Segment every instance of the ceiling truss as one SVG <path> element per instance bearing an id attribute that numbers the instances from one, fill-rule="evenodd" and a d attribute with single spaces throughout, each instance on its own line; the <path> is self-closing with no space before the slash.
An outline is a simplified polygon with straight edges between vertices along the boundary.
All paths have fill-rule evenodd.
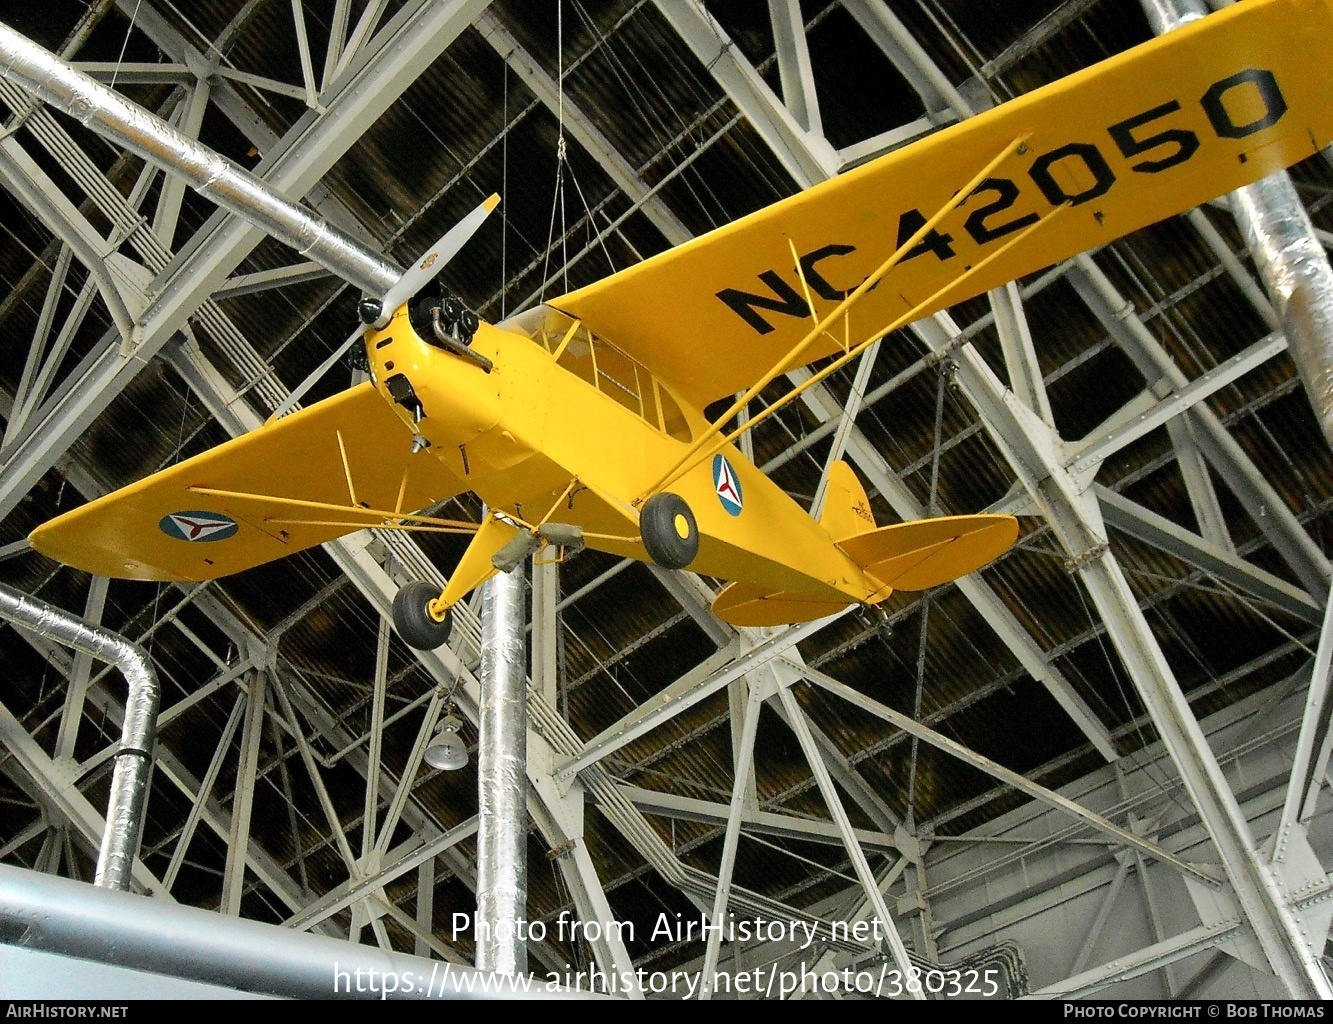
<path id="1" fill-rule="evenodd" d="M 1022 857 L 1095 846 L 1109 857 L 1086 877 L 1092 914 L 1067 968 L 1033 987 L 1086 994 L 1142 978 L 1178 998 L 1265 966 L 1279 993 L 1327 996 L 1322 940 L 1311 950 L 1289 846 L 1322 849 L 1319 797 L 1328 775 L 1329 561 L 1321 547 L 1333 483 L 1326 460 L 1303 508 L 1281 492 L 1242 429 L 1289 389 L 1290 372 L 1247 403 L 1210 401 L 1286 358 L 1282 326 L 1225 226 L 1201 209 L 1180 220 L 1209 258 L 1196 287 L 1229 281 L 1260 329 L 1240 352 L 1188 373 L 1163 341 L 1162 324 L 1188 315 L 1191 291 L 1160 286 L 1156 303 L 1128 295 L 1113 262 L 1089 253 L 968 307 L 911 326 L 918 358 L 885 381 L 873 347 L 846 379 L 805 390 L 801 410 L 780 420 L 791 440 L 766 469 L 803 469 L 817 506 L 829 464 L 845 455 L 884 505 L 902 520 L 950 511 L 935 482 L 951 448 L 985 443 L 1010 487 L 992 506 L 1035 516 L 1022 542 L 1064 562 L 1063 598 L 1084 602 L 1089 626 L 1060 646 L 1034 623 L 1002 574 L 976 574 L 952 586 L 1004 658 L 971 694 L 923 707 L 941 597 L 930 593 L 894 608 L 890 628 L 920 630 L 915 705 L 904 714 L 822 667 L 810 644 L 877 645 L 883 627 L 846 616 L 778 631 L 735 630 L 710 617 L 711 582 L 689 574 L 644 575 L 672 617 L 598 642 L 584 626 L 634 568 L 611 565 L 575 591 L 555 566 L 534 567 L 528 776 L 532 843 L 549 851 L 557 899 L 542 911 L 549 922 L 568 907 L 582 920 L 733 909 L 797 920 L 868 915 L 898 923 L 887 951 L 899 962 L 949 962 L 1004 937 L 1002 927 L 956 942 L 978 920 L 1001 922 L 1020 901 L 986 903 L 986 866 L 960 875 L 958 845 L 998 843 L 1004 830 L 985 823 L 948 837 L 949 814 L 921 812 L 914 801 L 928 742 L 1001 781 L 944 810 L 1018 807 L 1018 792 L 1065 816 Z M 695 213 L 672 208 L 670 183 L 705 188 L 712 147 L 762 145 L 788 188 L 806 187 L 1004 99 L 1008 68 L 1096 14 L 1096 0 L 1054 2 L 1019 36 L 961 76 L 918 16 L 939 6 L 848 0 L 826 6 L 769 0 L 769 57 L 757 63 L 700 0 L 627 3 L 594 44 L 613 52 L 624 24 L 648 19 L 710 88 L 708 113 L 673 139 L 666 170 L 618 149 L 602 113 L 569 94 L 552 54 L 529 52 L 516 6 L 478 0 L 337 3 L 329 25 L 316 27 L 298 1 L 287 15 L 295 57 L 285 80 L 231 65 L 232 44 L 252 30 L 256 4 L 243 4 L 214 40 L 191 36 L 171 3 L 119 0 L 92 5 L 61 55 L 97 78 L 152 92 L 177 128 L 199 137 L 217 117 L 262 155 L 255 173 L 367 243 L 390 252 L 408 227 L 371 221 L 331 171 L 452 47 L 484 43 L 524 102 L 448 185 L 466 192 L 465 178 L 522 118 L 558 118 L 562 138 L 606 178 L 605 210 L 589 215 L 587 254 L 611 237 L 638 253 L 646 229 L 671 246 L 693 238 Z M 335 575 L 281 622 L 262 628 L 223 583 L 164 591 L 128 619 L 143 644 L 182 644 L 209 667 L 164 708 L 150 843 L 135 868 L 135 884 L 165 900 L 190 872 L 217 877 L 212 908 L 462 962 L 471 954 L 441 931 L 437 892 L 475 888 L 475 805 L 442 807 L 420 758 L 446 703 L 476 721 L 478 621 L 464 608 L 451 646 L 405 659 L 385 624 L 396 587 L 407 578 L 442 579 L 449 569 L 405 534 L 356 535 L 325 547 Z M 0 320 L 34 305 L 36 328 L 3 395 L 0 518 L 13 517 L 54 472 L 86 501 L 108 490 L 105 470 L 78 443 L 149 372 L 164 372 L 225 437 L 256 428 L 317 359 L 296 369 L 236 318 L 236 303 L 328 282 L 307 262 L 258 268 L 259 231 L 220 211 L 187 224 L 183 187 L 148 167 L 128 176 L 59 117 L 0 82 L 9 117 L 0 146 L 0 182 L 40 225 L 43 248 L 0 306 Z M 0 752 L 14 828 L 0 830 L 0 858 L 78 878 L 102 830 L 96 797 L 122 710 L 114 675 L 31 634 L 7 630 L 59 679 L 60 698 L 0 702 Z M 1263 775 L 1268 811 L 1224 772 L 1234 756 L 1209 743 L 1161 634 L 1170 598 L 1209 587 L 1287 635 L 1237 669 L 1232 685 L 1305 654 L 1307 665 L 1251 699 L 1303 697 L 1303 709 L 1258 749 L 1286 756 L 1289 776 Z M 822 95 L 814 33 L 838 15 L 898 72 L 920 115 L 860 141 L 835 145 L 825 133 L 837 101 Z M 949 737 L 952 719 L 1019 680 L 1031 681 L 1058 710 L 1071 741 L 1051 757 L 987 755 Z M 702 655 L 677 677 L 593 731 L 571 724 L 572 692 L 617 676 L 639 648 L 687 629 Z M 378 655 L 355 703 L 343 706 L 289 647 L 307 620 L 354 603 L 338 629 L 361 630 Z M 1064 437 L 1054 388 L 1083 361 L 1114 349 L 1139 376 L 1135 394 L 1083 437 Z M 1137 502 L 1133 476 L 1093 484 L 1098 471 L 1153 432 L 1157 452 L 1145 473 L 1175 466 L 1193 525 Z M 875 419 L 895 396 L 938 378 L 934 437 L 917 465 L 885 445 Z M 604 970 L 727 964 L 719 943 L 638 947 L 605 934 L 585 950 Z M 1056 291 L 1101 329 L 1102 340 L 1057 366 L 1042 354 L 1053 325 L 1030 310 Z M 1132 887 L 1147 914 L 1143 947 L 1099 968 L 1109 918 Z M 1173 931 L 1180 915 L 1153 885 L 1187 876 L 1235 912 Z M 80 60 L 89 37 L 127 21 L 162 62 Z M 1096 650 L 1137 695 L 1125 722 L 1107 714 L 1079 667 Z M 1067 794 L 1069 780 L 1090 771 L 1147 778 L 1158 775 L 1136 799 L 1110 804 Z M 1126 537 L 1181 568 L 1165 597 L 1139 585 L 1121 560 Z M 753 884 L 756 843 L 781 861 L 801 860 L 809 878 L 777 893 Z M 218 746 L 194 771 L 171 725 L 203 715 Z M 767 741 L 777 731 L 805 761 L 775 792 Z M 83 585 L 76 611 L 97 623 L 120 585 L 98 578 Z M 804 967 L 843 966 L 877 950 L 853 943 L 808 949 Z M 910 749 L 905 801 L 887 800 L 882 765 L 898 749 Z M 897 728 L 844 727 L 827 702 L 841 699 Z M 534 969 L 562 969 L 570 953 L 560 944 L 533 943 Z M 265 96 L 303 108 L 284 132 L 274 129 Z M 572 683 L 564 666 L 576 642 L 592 665 Z M 412 737 L 390 756 L 380 742 L 399 721 Z M 502 287 L 533 302 L 532 275 L 518 274 Z M 529 269 L 562 245 L 533 243 Z M 6 568 L 34 559 L 14 540 Z M 1020 913 L 1035 920 L 1045 897 L 1033 893 Z M 971 895 L 971 921 L 951 916 Z M 277 793 L 284 815 L 262 815 Z"/>

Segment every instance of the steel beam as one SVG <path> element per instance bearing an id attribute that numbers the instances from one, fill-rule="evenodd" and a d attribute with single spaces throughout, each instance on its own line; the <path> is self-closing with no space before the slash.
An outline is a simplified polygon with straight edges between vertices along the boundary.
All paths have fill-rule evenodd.
<path id="1" fill-rule="evenodd" d="M 1093 486 L 1107 524 L 1176 558 L 1261 601 L 1315 626 L 1323 621 L 1322 607 L 1316 600 L 1303 590 L 1221 548 L 1131 500 L 1100 485 Z"/>
<path id="2" fill-rule="evenodd" d="M 640 810 L 650 814 L 717 825 L 726 825 L 729 813 L 729 805 L 621 784 L 619 788 Z M 842 845 L 842 838 L 835 824 L 762 809 L 744 814 L 743 823 L 749 831 L 786 839 L 830 845 Z M 855 837 L 863 846 L 887 852 L 897 851 L 893 834 L 855 829 Z"/>
<path id="3" fill-rule="evenodd" d="M 136 316 L 128 306 L 120 283 L 111 271 L 115 263 L 107 259 L 115 252 L 91 226 L 77 208 L 13 138 L 0 139 L 0 178 L 9 190 L 37 216 L 53 234 L 72 249 L 93 280 L 120 337 L 128 344 L 136 337 Z"/>
<path id="4" fill-rule="evenodd" d="M 250 826 L 261 739 L 267 678 L 264 670 L 258 670 L 251 676 L 245 717 L 242 732 L 233 806 L 224 872 L 220 911 L 228 916 L 239 916 L 244 883 L 245 850 L 250 840 Z"/>
<path id="5" fill-rule="evenodd" d="M 362 824 L 361 858 L 368 859 L 373 849 L 376 836 L 376 820 L 379 803 L 380 771 L 382 756 L 382 737 L 384 726 L 384 708 L 388 679 L 388 661 L 390 634 L 390 622 L 381 616 L 378 625 L 368 756 L 368 769 L 366 773 L 365 802 Z"/>
<path id="6" fill-rule="evenodd" d="M 465 839 L 476 834 L 478 818 L 473 816 L 453 827 L 430 838 L 415 837 L 386 855 L 379 870 L 368 876 L 349 879 L 300 909 L 283 923 L 285 927 L 300 930 L 307 930 L 379 890 L 400 876 L 443 854 Z"/>
<path id="7" fill-rule="evenodd" d="M 1327 590 L 1333 568 L 1285 503 L 1206 405 L 1196 405 L 1188 412 L 1200 448 L 1310 594 L 1322 594 Z M 1082 299 L 1139 370 L 1154 392 L 1165 396 L 1167 390 L 1187 387 L 1188 380 L 1127 302 L 1092 259 L 1085 254 L 1076 258 L 1076 270 L 1068 278 Z"/>
<path id="8" fill-rule="evenodd" d="M 1159 398 L 1150 409 L 1135 416 L 1127 423 L 1117 423 L 1114 429 L 1095 428 L 1084 438 L 1070 445 L 1069 469 L 1076 475 L 1095 469 L 1108 457 L 1187 410 L 1287 348 L 1286 338 L 1279 333 L 1260 340 L 1168 396 Z"/>
<path id="9" fill-rule="evenodd" d="M 56 760 L 74 757 L 79 724 L 83 714 L 83 706 L 90 680 L 93 658 L 83 651 L 77 651 L 74 656 L 68 681 L 66 697 L 56 740 L 55 755 Z M 100 625 L 106 600 L 109 581 L 108 577 L 93 576 L 90 581 L 84 612 L 84 620 L 94 625 Z"/>
<path id="10" fill-rule="evenodd" d="M 168 890 L 173 886 L 204 810 L 211 797 L 213 788 L 238 726 L 243 718 L 247 699 L 245 694 L 238 693 L 229 717 L 224 726 L 216 748 L 178 836 L 168 867 L 163 876 L 163 883 Z"/>
<path id="11" fill-rule="evenodd" d="M 1140 976 L 1195 954 L 1218 946 L 1241 927 L 1241 922 L 1237 920 L 1211 926 L 1203 925 L 1147 947 L 1131 955 L 1118 957 L 1112 961 L 1031 993 L 1029 997 L 1035 999 L 1052 998 L 1071 1000 L 1089 997 L 1114 984 Z"/>
<path id="12" fill-rule="evenodd" d="M 591 156 L 627 198 L 640 205 L 642 212 L 659 231 L 670 245 L 678 245 L 690 238 L 692 234 L 674 214 L 663 200 L 652 192 L 635 170 L 606 138 L 593 121 L 568 95 L 562 95 L 561 86 L 546 73 L 539 62 L 524 49 L 492 11 L 483 11 L 476 20 L 475 28 L 549 112 L 560 114 L 564 128 L 583 150 Z"/>
<path id="13" fill-rule="evenodd" d="M 127 383 L 218 286 L 262 238 L 261 231 L 235 219 L 215 216 L 189 241 L 184 258 L 172 266 L 165 278 L 155 283 L 156 295 L 142 318 L 137 358 L 127 359 L 108 346 L 81 366 L 77 383 L 43 413 L 41 421 L 4 463 L 5 488 L 0 489 L 0 519 L 9 513 L 26 492 L 64 450 L 99 415 Z M 258 170 L 270 185 L 290 195 L 305 195 L 360 136 L 367 124 L 374 121 L 485 7 L 485 0 L 412 4 L 394 20 L 393 31 L 371 61 L 354 74 L 339 78 L 337 94 L 326 99 L 324 113 L 308 113 L 266 157 Z"/>
<path id="14" fill-rule="evenodd" d="M 834 463 L 841 460 L 846 451 L 848 442 L 865 399 L 865 393 L 881 343 L 877 341 L 859 357 L 853 383 L 844 407 L 837 417 L 837 426 L 830 449 L 826 457 L 809 511 L 812 518 L 819 519 L 822 513 L 827 490 L 828 477 Z"/>
<path id="15" fill-rule="evenodd" d="M 1313 817 L 1319 793 L 1323 785 L 1333 744 L 1333 726 L 1329 712 L 1330 668 L 1333 663 L 1333 595 L 1330 595 L 1313 664 L 1288 788 L 1277 830 L 1273 858 L 1279 861 L 1284 855 L 1287 836 L 1298 823 L 1304 824 Z M 1322 731 L 1323 737 L 1316 755 L 1314 743 Z"/>
<path id="16" fill-rule="evenodd" d="M 1032 678 L 1042 684 L 1086 737 L 1106 760 L 1114 761 L 1119 755 L 1107 729 L 1058 668 L 1027 632 L 1000 598 L 975 573 L 957 580 L 955 584 L 989 624 Z M 848 437 L 848 453 L 861 471 L 905 522 L 923 518 L 926 511 L 912 492 L 892 471 L 883 457 L 854 427 Z M 821 385 L 803 392 L 802 399 L 819 417 L 827 419 L 837 415 L 838 405 Z M 809 371 L 801 370 L 790 375 L 793 382 L 800 383 L 809 378 Z M 942 344 L 950 344 L 941 332 L 933 335 Z M 932 329 L 932 322 L 927 321 L 917 326 L 925 330 Z"/>
<path id="17" fill-rule="evenodd" d="M 772 92 L 752 65 L 744 58 L 721 26 L 698 0 L 653 0 L 657 10 L 695 54 L 702 65 L 732 100 L 782 163 L 799 187 L 804 188 L 830 177 L 837 172 L 841 162 L 837 154 L 822 137 L 815 137 L 804 129 Z"/>
<path id="18" fill-rule="evenodd" d="M 713 980 L 717 971 L 721 938 L 724 923 L 728 920 L 728 907 L 745 800 L 746 789 L 742 780 L 752 761 L 763 697 L 759 688 L 753 687 L 750 692 L 743 723 L 737 767 L 738 779 L 734 786 L 727 819 L 713 905 L 709 918 L 715 928 L 709 932 L 698 990 L 700 1000 L 710 1000 L 714 991 Z"/>
<path id="19" fill-rule="evenodd" d="M 415 923 L 424 934 L 433 934 L 434 922 L 435 858 L 429 858 L 418 865 L 417 874 Z M 414 954 L 418 956 L 428 956 L 428 945 L 423 934 L 415 939 Z M 332 42 L 329 53 L 333 52 Z"/>
<path id="20" fill-rule="evenodd" d="M 213 293 L 213 300 L 218 301 L 235 298 L 268 290 L 307 283 L 330 276 L 329 271 L 317 264 L 309 261 L 302 261 L 297 263 L 271 270 L 233 276 Z"/>
<path id="21" fill-rule="evenodd" d="M 47 352 L 47 343 L 59 300 L 62 294 L 74 251 L 67 245 L 61 244 L 39 316 L 37 326 L 14 398 L 11 413 L 7 418 L 0 449 L 9 444 L 20 432 L 27 413 L 30 397 L 35 401 L 41 396 L 34 396 L 34 384 Z M 57 349 L 51 352 L 50 358 L 56 358 Z"/>
<path id="22" fill-rule="evenodd" d="M 1017 282 L 1012 282 L 989 293 L 989 299 L 1007 370 L 1011 388 L 1043 421 L 1053 426 L 1054 420 Z"/>
<path id="23" fill-rule="evenodd" d="M 938 122 L 955 119 L 962 120 L 972 115 L 973 109 L 911 33 L 886 5 L 878 0 L 842 0 L 844 7 L 919 95 L 929 115 Z"/>
<path id="24" fill-rule="evenodd" d="M 978 354 L 970 348 L 957 352 L 959 384 L 1050 525 L 1098 610 L 1121 659 L 1214 839 L 1227 875 L 1271 966 L 1293 993 L 1314 997 L 1333 996 L 1333 991 L 1298 932 L 1296 922 L 1270 871 L 1259 859 L 1244 818 L 1133 593 L 1109 548 L 1096 500 L 1061 464 L 1056 435 L 1006 391 Z"/>
<path id="25" fill-rule="evenodd" d="M 179 176 L 164 172 L 164 178 L 154 212 L 152 228 L 154 234 L 165 248 L 172 249 L 181 207 L 187 188 L 186 184 Z M 208 108 L 211 86 L 208 80 L 193 80 L 183 107 L 178 109 L 177 129 L 192 139 L 198 139 L 204 116 Z"/>
<path id="26" fill-rule="evenodd" d="M 769 15 L 773 33 L 783 99 L 787 108 L 803 130 L 819 137 L 823 137 L 823 131 L 818 99 L 805 31 L 804 21 L 799 0 L 769 0 Z"/>
<path id="27" fill-rule="evenodd" d="M 902 977 L 908 977 L 912 966 L 905 947 L 872 871 L 808 727 L 805 715 L 788 686 L 780 686 L 778 694 L 827 807 L 840 834 L 857 876 L 885 932 L 885 939 Z M 909 994 L 920 1001 L 926 998 L 922 987 L 914 992 L 909 988 Z"/>
<path id="28" fill-rule="evenodd" d="M 730 653 L 718 652 L 725 668 L 703 670 L 712 664 L 712 659 L 688 673 L 656 696 L 584 744 L 582 753 L 559 766 L 554 774 L 558 780 L 568 779 L 724 687 L 733 680 L 782 654 L 807 636 L 819 630 L 846 612 L 785 629 L 727 665 Z"/>
<path id="29" fill-rule="evenodd" d="M 531 675 L 533 684 L 551 706 L 560 707 L 560 621 L 557 610 L 559 599 L 559 564 L 547 555 L 544 560 L 534 556 L 532 563 L 532 656 Z"/>
<path id="30" fill-rule="evenodd" d="M 1113 912 L 1117 910 L 1120 892 L 1128 876 L 1130 861 L 1126 854 L 1117 858 L 1118 864 L 1115 875 L 1101 901 L 1070 969 L 1070 974 L 1077 974 L 1083 971 L 1091 957 Z"/>
<path id="31" fill-rule="evenodd" d="M 1156 860 L 1169 864 L 1182 873 L 1214 887 L 1218 880 L 1205 869 L 1185 862 L 1165 849 L 1140 837 L 1053 791 L 1041 786 L 900 713 L 865 696 L 818 670 L 805 666 L 798 670 L 813 682 L 871 715 L 882 719 L 921 741 L 933 746 L 1010 785 L 1031 797 L 1074 816 L 1086 825 L 1110 837 L 1116 842 L 1139 850 Z"/>

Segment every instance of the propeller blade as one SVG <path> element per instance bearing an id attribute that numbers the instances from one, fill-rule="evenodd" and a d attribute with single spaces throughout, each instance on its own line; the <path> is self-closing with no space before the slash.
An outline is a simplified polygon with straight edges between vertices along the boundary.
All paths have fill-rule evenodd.
<path id="1" fill-rule="evenodd" d="M 386 325 L 398 307 L 412 298 L 436 276 L 481 225 L 500 200 L 498 194 L 493 194 L 456 224 L 419 257 L 387 291 L 381 301 L 381 315 L 374 325 L 381 328 Z"/>
<path id="2" fill-rule="evenodd" d="M 378 328 L 385 327 L 398 307 L 412 298 L 439 273 L 470 238 L 500 202 L 499 194 L 492 194 L 440 238 L 409 267 L 387 291 L 381 301 L 381 315 L 372 326 Z M 276 409 L 266 422 L 271 422 L 292 409 L 309 390 L 370 328 L 360 327 L 292 391 L 285 401 Z"/>
<path id="3" fill-rule="evenodd" d="M 272 414 L 266 422 L 271 422 L 292 409 L 309 390 L 350 348 L 353 344 L 364 336 L 368 328 L 360 327 L 343 343 L 318 367 L 293 390 L 286 399 Z"/>

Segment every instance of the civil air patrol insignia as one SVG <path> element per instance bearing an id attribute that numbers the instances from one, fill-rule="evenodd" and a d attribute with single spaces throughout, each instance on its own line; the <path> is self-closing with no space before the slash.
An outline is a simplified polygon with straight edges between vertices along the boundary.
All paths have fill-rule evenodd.
<path id="1" fill-rule="evenodd" d="M 212 542 L 225 540 L 235 535 L 238 529 L 238 523 L 228 516 L 219 513 L 200 511 L 182 511 L 164 516 L 159 522 L 159 527 L 163 533 L 172 538 L 189 542 Z"/>
<path id="2" fill-rule="evenodd" d="M 733 467 L 723 455 L 719 454 L 714 457 L 712 470 L 716 494 L 725 511 L 734 516 L 739 516 L 743 507 L 743 498 L 741 485 Z"/>

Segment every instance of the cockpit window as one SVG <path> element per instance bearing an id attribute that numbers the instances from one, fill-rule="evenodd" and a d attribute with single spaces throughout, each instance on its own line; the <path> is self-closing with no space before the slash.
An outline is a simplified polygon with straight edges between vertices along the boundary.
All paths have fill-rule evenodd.
<path id="1" fill-rule="evenodd" d="M 527 336 L 556 357 L 559 365 L 584 380 L 658 429 L 677 440 L 689 442 L 692 438 L 689 424 L 678 403 L 644 367 L 566 315 L 543 305 L 503 323 L 502 328 Z"/>

